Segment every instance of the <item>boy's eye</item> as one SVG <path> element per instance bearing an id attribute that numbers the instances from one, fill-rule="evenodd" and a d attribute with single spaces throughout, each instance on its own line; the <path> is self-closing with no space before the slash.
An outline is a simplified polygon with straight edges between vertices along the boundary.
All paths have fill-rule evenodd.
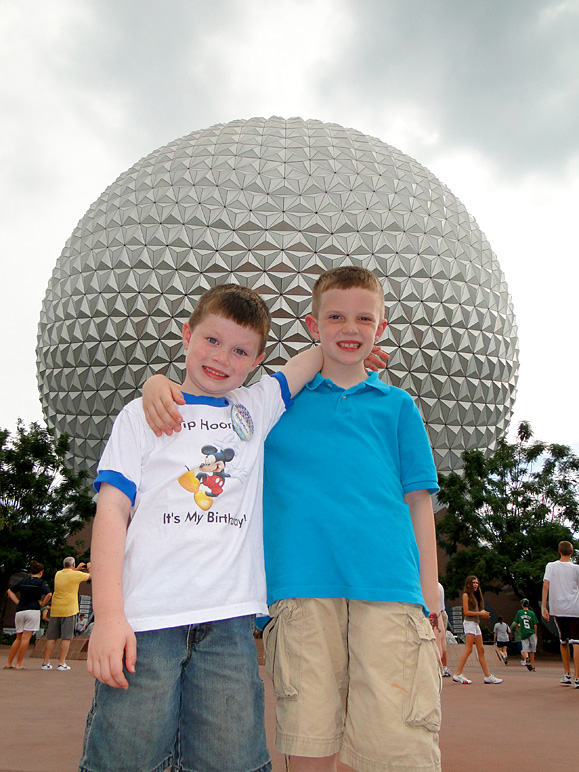
<path id="1" fill-rule="evenodd" d="M 340 315 L 338 314 L 331 314 L 329 318 L 333 320 L 338 320 L 340 317 Z"/>
<path id="2" fill-rule="evenodd" d="M 208 342 L 213 345 L 217 344 L 218 342 L 216 338 L 209 336 L 207 339 Z"/>
<path id="3" fill-rule="evenodd" d="M 247 356 L 246 352 L 243 349 L 237 348 L 233 350 L 235 351 L 233 352 L 240 356 Z"/>

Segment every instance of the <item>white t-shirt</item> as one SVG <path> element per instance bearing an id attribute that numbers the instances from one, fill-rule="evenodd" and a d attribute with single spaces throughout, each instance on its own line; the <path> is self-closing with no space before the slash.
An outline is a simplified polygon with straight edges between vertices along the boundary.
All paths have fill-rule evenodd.
<path id="1" fill-rule="evenodd" d="M 496 622 L 493 629 L 497 636 L 497 641 L 501 641 L 504 642 L 509 640 L 509 629 L 508 625 L 504 622 L 500 623 Z"/>
<path id="2" fill-rule="evenodd" d="M 574 617 L 579 618 L 579 565 L 565 561 L 556 561 L 547 563 L 543 580 L 549 581 L 549 588 L 548 601 L 550 614 L 554 616 Z"/>
<path id="3" fill-rule="evenodd" d="M 222 399 L 184 395 L 189 403 L 179 408 L 184 419 L 181 432 L 157 438 L 146 423 L 141 398 L 129 403 L 117 417 L 99 465 L 95 489 L 104 481 L 122 490 L 133 502 L 126 542 L 123 577 L 124 606 L 127 619 L 136 632 L 200 623 L 246 615 L 267 613 L 263 551 L 262 498 L 264 440 L 291 401 L 285 376 L 264 377 L 250 388 L 238 388 Z M 242 440 L 232 426 L 232 404 L 242 404 L 249 413 L 253 429 L 252 439 Z"/>

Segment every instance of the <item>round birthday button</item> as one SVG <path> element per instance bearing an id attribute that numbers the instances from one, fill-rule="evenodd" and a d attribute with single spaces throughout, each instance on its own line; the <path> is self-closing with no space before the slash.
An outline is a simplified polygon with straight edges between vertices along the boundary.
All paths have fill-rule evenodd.
<path id="1" fill-rule="evenodd" d="M 233 404 L 231 410 L 231 414 L 232 424 L 235 432 L 242 440 L 247 441 L 252 438 L 254 431 L 253 421 L 251 415 L 246 407 L 241 404 Z"/>

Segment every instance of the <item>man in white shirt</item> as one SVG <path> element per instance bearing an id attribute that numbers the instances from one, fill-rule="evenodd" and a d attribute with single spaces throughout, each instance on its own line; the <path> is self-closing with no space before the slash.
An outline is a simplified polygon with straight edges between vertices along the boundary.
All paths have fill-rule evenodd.
<path id="1" fill-rule="evenodd" d="M 548 621 L 552 614 L 559 633 L 561 654 L 564 667 L 564 673 L 560 683 L 567 685 L 572 685 L 579 690 L 579 565 L 571 562 L 571 558 L 574 552 L 574 546 L 569 541 L 561 541 L 558 546 L 560 560 L 548 563 L 545 570 L 542 597 L 542 615 Z M 573 644 L 574 672 L 573 680 L 570 671 L 570 644 Z M 549 600 L 549 611 L 546 607 Z"/>

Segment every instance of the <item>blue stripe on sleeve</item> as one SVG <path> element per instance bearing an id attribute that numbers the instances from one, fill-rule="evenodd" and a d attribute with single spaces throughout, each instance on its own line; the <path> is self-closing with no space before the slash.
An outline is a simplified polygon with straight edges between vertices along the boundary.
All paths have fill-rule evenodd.
<path id="1" fill-rule="evenodd" d="M 282 372 L 276 372 L 270 377 L 277 379 L 280 385 L 282 398 L 286 408 L 290 407 L 293 403 L 290 392 L 286 377 Z"/>
<path id="2" fill-rule="evenodd" d="M 130 500 L 132 505 L 134 505 L 137 491 L 136 485 L 130 480 L 120 473 L 112 470 L 100 470 L 93 484 L 93 486 L 97 493 L 99 492 L 100 486 L 103 482 L 110 484 L 123 492 Z"/>

